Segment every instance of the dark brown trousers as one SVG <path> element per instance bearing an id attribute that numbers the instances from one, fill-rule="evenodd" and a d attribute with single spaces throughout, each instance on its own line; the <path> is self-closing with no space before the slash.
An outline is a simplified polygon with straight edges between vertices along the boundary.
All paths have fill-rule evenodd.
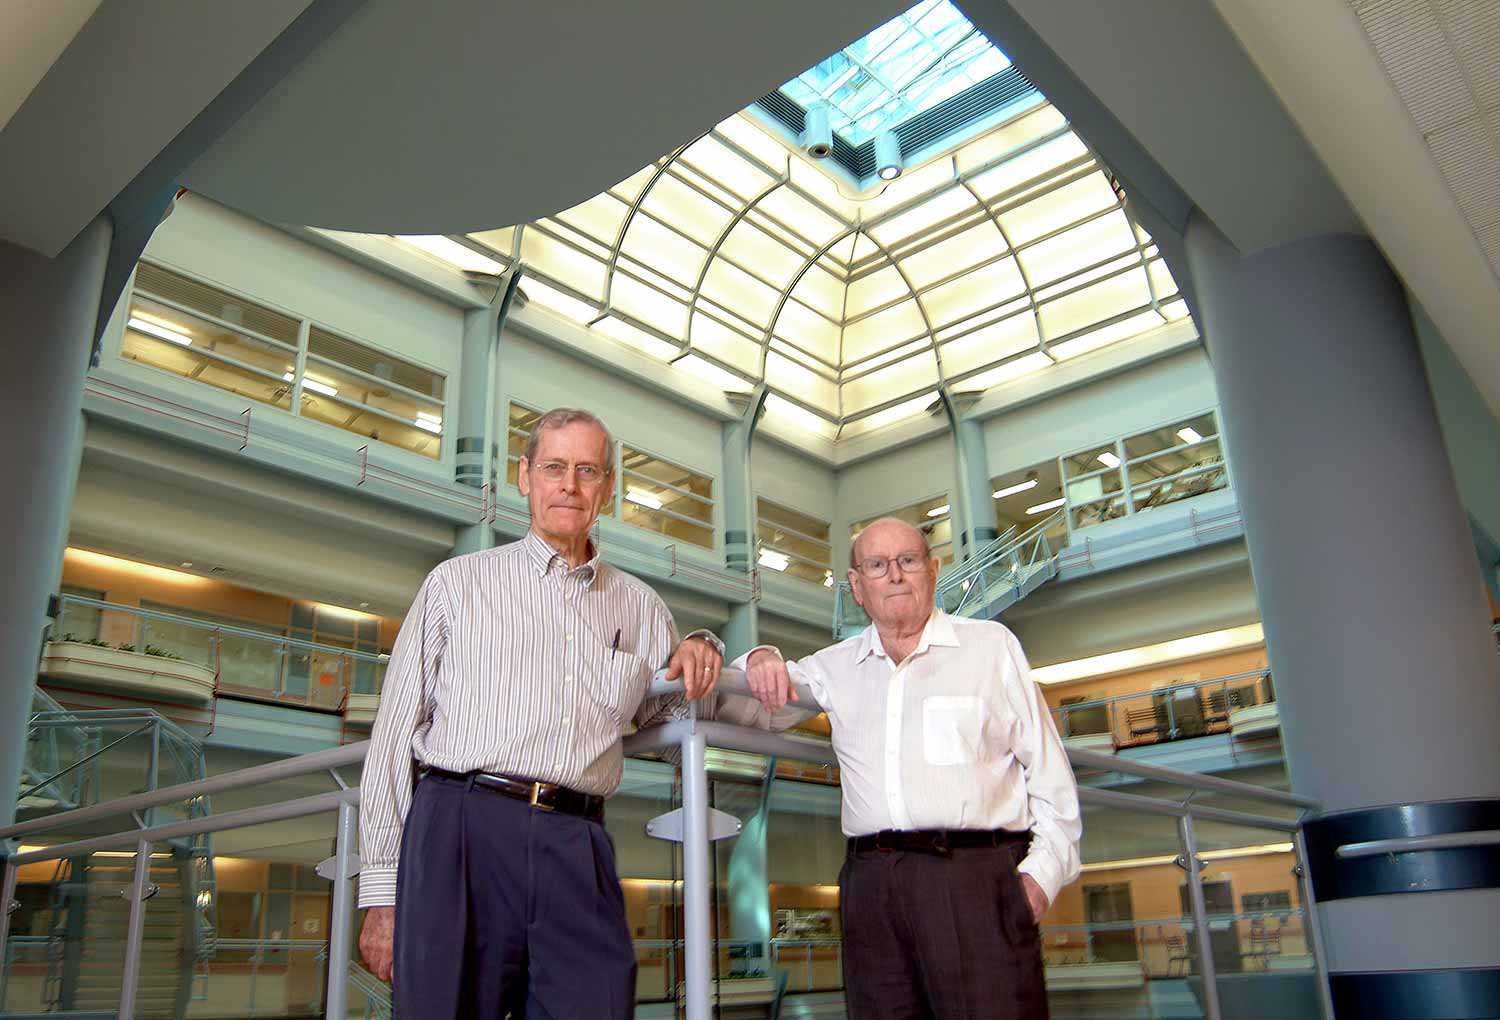
<path id="1" fill-rule="evenodd" d="M 1020 845 L 991 848 L 953 849 L 947 853 L 867 851 L 849 853 L 840 875 L 846 999 L 851 1020 L 1045 1020 L 1048 1016 L 1039 930 L 1031 915 L 1016 867 L 1026 850 Z"/>

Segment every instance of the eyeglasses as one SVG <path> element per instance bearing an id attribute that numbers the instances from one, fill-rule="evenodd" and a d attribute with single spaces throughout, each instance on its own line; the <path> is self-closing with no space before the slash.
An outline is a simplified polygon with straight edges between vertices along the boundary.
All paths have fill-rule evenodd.
<path id="1" fill-rule="evenodd" d="M 922 553 L 909 552 L 901 554 L 893 559 L 885 557 L 869 557 L 859 562 L 858 569 L 866 578 L 877 579 L 886 576 L 893 562 L 898 565 L 903 574 L 913 574 L 926 570 L 928 566 L 928 557 Z"/>
<path id="2" fill-rule="evenodd" d="M 579 486 L 591 487 L 602 483 L 606 474 L 605 470 L 595 465 L 586 463 L 571 465 Z M 560 461 L 546 461 L 534 465 L 534 469 L 546 480 L 554 483 L 562 481 L 568 473 L 569 465 Z"/>

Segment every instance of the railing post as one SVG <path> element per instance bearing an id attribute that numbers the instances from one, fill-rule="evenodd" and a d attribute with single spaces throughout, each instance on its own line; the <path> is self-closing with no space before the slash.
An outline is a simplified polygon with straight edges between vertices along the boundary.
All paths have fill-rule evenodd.
<path id="1" fill-rule="evenodd" d="M 148 760 L 147 791 L 155 791 L 159 786 L 161 739 L 161 720 L 157 718 L 152 720 L 151 731 L 151 741 Z M 144 815 L 147 828 L 153 824 L 157 808 L 148 808 Z"/>
<path id="2" fill-rule="evenodd" d="M 136 843 L 136 855 L 130 897 L 130 908 L 123 968 L 118 1020 L 134 1020 L 143 938 L 144 915 L 149 897 L 149 873 L 152 845 L 149 840 L 141 839 Z"/>
<path id="3" fill-rule="evenodd" d="M 17 881 L 17 868 L 7 857 L 0 866 L 3 870 L 3 878 L 0 878 L 0 1004 L 4 1003 L 3 992 L 9 976 L 8 937 Z"/>
<path id="4" fill-rule="evenodd" d="M 711 952 L 712 946 L 708 822 L 708 793 L 706 769 L 706 737 L 694 723 L 681 740 L 684 888 L 685 1020 L 711 1020 Z"/>
<path id="5" fill-rule="evenodd" d="M 1326 1020 L 1333 1020 L 1334 1012 L 1326 960 L 1316 899 L 1308 866 L 1303 828 L 1299 827 L 1294 839 L 1294 844 L 1297 861 L 1296 870 L 1300 880 L 1303 911 L 1305 937 L 1314 958 L 1320 1000 Z"/>
<path id="6" fill-rule="evenodd" d="M 357 836 L 357 806 L 346 801 L 338 807 L 332 899 L 326 990 L 326 1015 L 341 1020 L 347 1016 L 347 986 L 352 955 L 353 918 L 351 897 L 353 870 L 351 857 Z"/>
<path id="7" fill-rule="evenodd" d="M 1199 969 L 1203 987 L 1202 1003 L 1206 1020 L 1221 1020 L 1221 1015 L 1206 904 L 1202 884 L 1202 873 L 1197 851 L 1194 820 L 1190 814 L 1179 817 L 1179 828 L 1188 880 L 1191 912 L 1194 923 L 1194 934 L 1198 949 Z"/>

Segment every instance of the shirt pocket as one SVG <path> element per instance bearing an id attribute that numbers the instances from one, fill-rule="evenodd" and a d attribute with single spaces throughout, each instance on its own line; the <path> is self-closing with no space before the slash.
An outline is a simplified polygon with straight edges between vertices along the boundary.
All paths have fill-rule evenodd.
<path id="1" fill-rule="evenodd" d="M 645 660 L 624 651 L 606 651 L 596 665 L 584 669 L 582 679 L 582 691 L 586 699 L 605 712 L 616 725 L 623 725 L 639 703 L 654 671 Z"/>
<path id="2" fill-rule="evenodd" d="M 974 763 L 978 760 L 985 717 L 985 704 L 982 698 L 971 696 L 934 696 L 924 698 L 922 705 L 924 759 L 928 765 L 941 767 Z"/>

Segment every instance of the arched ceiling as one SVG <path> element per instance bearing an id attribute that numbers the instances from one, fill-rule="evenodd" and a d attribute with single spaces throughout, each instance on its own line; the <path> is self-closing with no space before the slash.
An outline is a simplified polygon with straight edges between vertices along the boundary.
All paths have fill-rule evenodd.
<path id="1" fill-rule="evenodd" d="M 1151 239 L 1131 218 L 1117 184 L 1058 112 L 1034 91 L 1004 112 L 995 127 L 866 195 L 846 195 L 842 176 L 803 156 L 755 109 L 741 113 L 584 203 L 522 226 L 449 239 L 407 239 L 411 243 L 476 269 L 522 263 L 527 301 L 702 377 L 721 390 L 747 392 L 762 380 L 772 392 L 767 409 L 829 439 L 848 438 L 926 411 L 943 385 L 956 392 L 977 392 L 1188 317 L 1177 286 Z"/>

